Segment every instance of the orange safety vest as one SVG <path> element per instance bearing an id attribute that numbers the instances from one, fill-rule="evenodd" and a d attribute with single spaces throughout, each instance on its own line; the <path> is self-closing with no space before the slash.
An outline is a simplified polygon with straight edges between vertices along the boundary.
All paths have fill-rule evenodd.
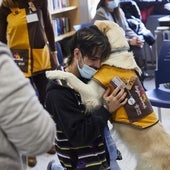
<path id="1" fill-rule="evenodd" d="M 129 70 L 115 67 L 107 65 L 103 65 L 94 76 L 93 79 L 99 83 L 99 84 L 105 88 L 110 87 L 113 91 L 115 88 L 114 84 L 111 80 L 115 78 L 115 77 L 119 77 L 123 82 L 126 87 L 127 93 L 128 101 L 125 105 L 125 106 L 120 107 L 117 111 L 112 114 L 112 121 L 120 123 L 125 123 L 138 128 L 146 128 L 153 125 L 158 122 L 158 119 L 153 110 L 149 100 L 148 99 L 144 90 L 134 70 Z"/>

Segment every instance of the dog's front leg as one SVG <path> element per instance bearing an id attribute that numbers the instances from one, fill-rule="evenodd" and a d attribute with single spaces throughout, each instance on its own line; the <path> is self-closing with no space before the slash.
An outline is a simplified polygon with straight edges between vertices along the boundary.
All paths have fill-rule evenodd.
<path id="1" fill-rule="evenodd" d="M 62 79 L 67 81 L 71 87 L 72 87 L 77 91 L 79 92 L 82 99 L 83 105 L 84 103 L 87 107 L 87 110 L 90 110 L 94 108 L 99 105 L 101 105 L 101 98 L 103 90 L 104 89 L 97 84 L 97 83 L 92 80 L 87 84 L 84 83 L 80 80 L 73 74 L 71 73 L 58 70 L 53 70 L 55 71 L 46 71 L 46 77 L 50 79 Z M 101 90 L 102 92 L 100 92 Z"/>
<path id="2" fill-rule="evenodd" d="M 60 70 L 56 70 L 52 71 L 46 71 L 46 77 L 49 79 L 59 79 L 66 80 L 68 84 L 81 94 L 81 96 L 91 95 L 90 94 L 90 92 L 88 95 L 89 90 L 91 91 L 87 84 L 84 83 L 80 80 L 73 74 L 69 72 L 65 72 Z"/>

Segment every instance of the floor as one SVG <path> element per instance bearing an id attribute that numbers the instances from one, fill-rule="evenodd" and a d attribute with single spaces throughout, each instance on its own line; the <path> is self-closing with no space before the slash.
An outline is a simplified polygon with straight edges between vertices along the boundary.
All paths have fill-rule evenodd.
<path id="1" fill-rule="evenodd" d="M 126 149 L 123 145 L 122 146 L 120 142 L 117 138 L 116 142 L 118 147 L 121 152 L 124 159 L 120 161 L 118 161 L 119 165 L 121 169 L 122 170 L 134 170 L 135 165 L 135 161 L 132 155 L 129 154 Z M 54 161 L 58 162 L 58 159 L 56 155 L 53 155 L 45 154 L 43 155 L 37 156 L 38 163 L 37 164 L 34 168 L 31 168 L 27 167 L 27 170 L 47 170 L 47 164 L 52 160 L 56 160 Z M 162 123 L 166 131 L 170 134 L 170 114 L 168 114 L 169 110 L 167 109 L 162 109 Z M 154 78 L 150 78 L 145 80 L 144 85 L 146 89 L 150 89 L 154 87 Z M 152 70 L 148 73 L 153 74 L 153 70 Z M 157 108 L 154 108 L 155 112 L 157 112 Z"/>

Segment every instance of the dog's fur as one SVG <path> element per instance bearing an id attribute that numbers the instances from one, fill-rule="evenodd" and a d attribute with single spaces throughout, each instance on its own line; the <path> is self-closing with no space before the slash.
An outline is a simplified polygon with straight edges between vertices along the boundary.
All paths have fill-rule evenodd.
<path id="1" fill-rule="evenodd" d="M 159 122 L 154 125 L 148 128 L 140 130 L 131 126 L 123 124 L 114 123 L 114 130 L 118 133 L 119 137 L 127 147 L 130 153 L 134 154 L 137 162 L 136 170 L 170 170 L 170 136 L 166 132 L 162 126 L 160 122 Z M 88 107 L 86 108 L 90 110 L 97 106 L 102 104 L 102 97 L 105 90 L 94 80 L 90 80 L 88 84 L 85 84 L 72 74 L 68 72 L 56 71 L 47 71 L 46 76 L 50 79 L 63 79 L 67 81 L 74 89 L 80 93 L 83 103 Z M 100 30 L 106 33 L 112 46 L 112 50 L 116 50 L 128 47 L 128 44 L 126 44 L 126 40 L 122 31 L 121 28 L 117 28 L 117 24 L 114 24 L 107 21 L 98 21 L 94 24 L 97 25 Z M 104 64 L 112 65 L 117 67 L 129 69 L 133 69 L 139 72 L 141 71 L 136 64 L 131 54 L 125 50 L 120 54 L 119 52 L 111 54 L 108 60 Z M 124 62 L 125 57 L 128 57 L 127 62 Z M 115 36 L 109 36 L 109 34 L 115 34 Z M 114 30 L 109 31 L 112 27 Z M 116 32 L 117 29 L 119 33 Z M 123 41 L 125 43 L 122 45 Z M 110 37 L 114 37 L 113 39 Z"/>

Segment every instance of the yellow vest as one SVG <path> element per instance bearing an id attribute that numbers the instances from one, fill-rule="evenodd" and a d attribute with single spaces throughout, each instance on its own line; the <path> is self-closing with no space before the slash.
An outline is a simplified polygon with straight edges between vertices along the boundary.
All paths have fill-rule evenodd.
<path id="1" fill-rule="evenodd" d="M 25 8 L 19 9 L 21 8 L 12 8 L 10 13 L 7 17 L 7 23 L 8 21 L 7 30 L 7 35 L 8 45 L 10 48 L 13 54 L 14 60 L 23 72 L 26 77 L 29 77 L 39 72 L 46 70 L 51 69 L 50 53 L 47 45 L 47 41 L 44 34 L 44 30 L 42 25 L 40 21 L 40 12 L 36 13 L 39 19 L 38 21 L 29 23 L 27 22 L 27 18 L 26 9 Z"/>
<path id="2" fill-rule="evenodd" d="M 125 105 L 125 106 L 120 107 L 116 112 L 112 113 L 112 121 L 114 121 L 120 123 L 125 123 L 138 128 L 146 128 L 153 125 L 158 122 L 158 119 L 153 110 L 149 100 L 148 99 L 144 90 L 134 70 L 131 70 L 123 69 L 107 65 L 103 65 L 94 76 L 93 79 L 99 83 L 99 84 L 105 88 L 110 87 L 113 91 L 115 87 L 114 87 L 112 82 L 111 81 L 113 78 L 118 77 L 123 81 L 126 87 L 127 93 L 128 101 Z"/>

